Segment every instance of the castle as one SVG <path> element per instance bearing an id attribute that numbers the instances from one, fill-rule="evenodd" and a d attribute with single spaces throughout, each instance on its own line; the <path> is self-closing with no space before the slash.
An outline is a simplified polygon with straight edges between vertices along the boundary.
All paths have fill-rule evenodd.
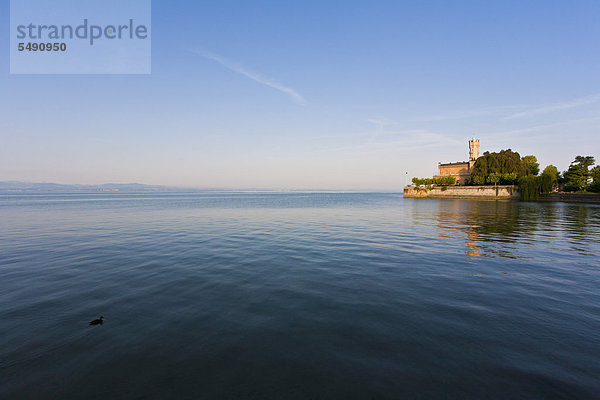
<path id="1" fill-rule="evenodd" d="M 438 163 L 439 174 L 434 176 L 434 178 L 452 176 L 456 178 L 457 184 L 464 184 L 470 177 L 474 164 L 479 157 L 480 141 L 479 139 L 474 138 L 469 141 L 469 162 L 442 163 Z"/>

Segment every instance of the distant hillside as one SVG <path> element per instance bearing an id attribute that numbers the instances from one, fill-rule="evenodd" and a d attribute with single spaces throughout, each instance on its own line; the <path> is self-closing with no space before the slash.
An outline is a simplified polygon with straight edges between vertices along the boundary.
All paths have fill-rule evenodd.
<path id="1" fill-rule="evenodd" d="M 135 183 L 127 184 L 111 184 L 111 183 L 99 185 L 68 185 L 52 183 L 37 183 L 13 181 L 0 182 L 0 193 L 50 193 L 97 192 L 196 192 L 200 189 L 181 188 L 164 186 L 148 185 Z"/>

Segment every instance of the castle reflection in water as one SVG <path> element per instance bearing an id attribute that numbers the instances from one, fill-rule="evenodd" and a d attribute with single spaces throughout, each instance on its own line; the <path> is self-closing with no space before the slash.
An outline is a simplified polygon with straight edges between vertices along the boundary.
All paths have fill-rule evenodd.
<path id="1" fill-rule="evenodd" d="M 527 259 L 531 256 L 527 251 L 528 246 L 532 246 L 539 241 L 555 241 L 559 236 L 562 240 L 556 246 L 557 251 L 564 246 L 583 255 L 594 256 L 584 243 L 596 240 L 600 242 L 600 237 L 593 238 L 600 226 L 600 207 L 591 205 L 554 203 L 528 203 L 504 201 L 458 200 L 434 200 L 437 211 L 437 235 L 442 240 L 451 239 L 453 243 L 463 242 L 464 246 L 460 250 L 473 257 L 497 256 L 511 258 Z"/>

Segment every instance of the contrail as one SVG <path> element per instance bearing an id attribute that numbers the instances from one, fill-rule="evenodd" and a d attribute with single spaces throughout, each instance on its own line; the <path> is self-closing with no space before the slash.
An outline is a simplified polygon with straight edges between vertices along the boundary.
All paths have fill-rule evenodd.
<path id="1" fill-rule="evenodd" d="M 573 100 L 560 103 L 557 103 L 528 110 L 511 115 L 504 118 L 504 120 L 517 119 L 515 118 L 527 117 L 533 115 L 546 113 L 568 109 L 577 107 L 589 104 L 594 103 L 600 100 L 600 93 L 596 94 L 579 98 Z"/>
<path id="2" fill-rule="evenodd" d="M 246 69 L 240 65 L 230 61 L 220 56 L 207 52 L 195 50 L 190 50 L 193 52 L 218 63 L 226 68 L 249 78 L 257 82 L 282 92 L 290 96 L 297 104 L 306 104 L 306 100 L 297 92 L 293 89 L 283 85 L 252 71 Z"/>

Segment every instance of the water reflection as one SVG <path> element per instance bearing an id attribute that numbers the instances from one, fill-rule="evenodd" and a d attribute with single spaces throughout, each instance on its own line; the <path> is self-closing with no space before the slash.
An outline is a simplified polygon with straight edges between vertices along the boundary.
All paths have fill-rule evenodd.
<path id="1" fill-rule="evenodd" d="M 0 369 L 0 399 L 51 398 L 288 398 L 474 398 L 563 398 L 596 398 L 600 370 L 597 341 L 600 330 L 600 262 L 600 206 L 483 201 L 402 199 L 388 194 L 208 194 L 190 195 L 95 195 L 87 197 L 0 199 Z M 101 329 L 89 329 L 89 321 L 103 314 L 107 320 Z"/>
<path id="2" fill-rule="evenodd" d="M 546 243 L 563 242 L 567 245 L 567 250 L 588 256 L 598 256 L 598 246 L 593 246 L 600 241 L 600 207 L 594 205 L 553 203 L 524 203 L 501 201 L 483 201 L 451 200 L 437 202 L 437 233 L 440 238 L 454 240 L 464 243 L 465 253 L 473 257 L 497 256 L 511 258 L 526 259 L 532 257 L 527 251 L 528 247 L 540 242 Z"/>

